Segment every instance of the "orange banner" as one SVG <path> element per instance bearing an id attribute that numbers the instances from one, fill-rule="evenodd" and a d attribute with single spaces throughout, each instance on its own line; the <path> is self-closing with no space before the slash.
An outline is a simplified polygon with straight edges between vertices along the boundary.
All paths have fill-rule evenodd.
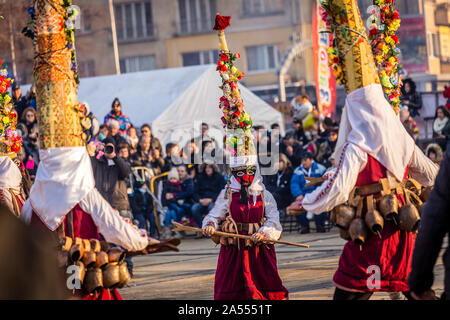
<path id="1" fill-rule="evenodd" d="M 336 82 L 328 62 L 328 55 L 327 51 L 329 46 L 330 36 L 328 33 L 320 33 L 320 30 L 326 30 L 325 22 L 322 20 L 323 8 L 319 5 L 317 0 L 315 0 L 313 5 L 312 24 L 312 31 L 313 51 L 314 61 L 315 77 L 317 101 L 317 105 L 319 110 L 323 116 L 330 116 L 336 113 Z"/>

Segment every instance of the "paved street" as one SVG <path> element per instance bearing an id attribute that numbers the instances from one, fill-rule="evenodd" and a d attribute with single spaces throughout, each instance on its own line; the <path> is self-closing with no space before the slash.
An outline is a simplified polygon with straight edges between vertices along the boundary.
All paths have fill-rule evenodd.
<path id="1" fill-rule="evenodd" d="M 213 286 L 219 248 L 210 239 L 197 239 L 189 238 L 182 241 L 179 253 L 164 253 L 134 258 L 135 276 L 129 287 L 120 291 L 124 299 L 213 299 Z M 332 298 L 334 290 L 331 280 L 337 266 L 340 253 L 345 241 L 340 239 L 337 230 L 333 229 L 330 233 L 302 235 L 294 232 L 283 236 L 283 240 L 310 244 L 309 249 L 280 245 L 276 246 L 279 272 L 285 286 L 290 291 L 290 299 L 315 300 L 328 300 Z M 436 276 L 434 290 L 440 295 L 443 290 L 443 279 L 444 271 L 441 258 L 440 257 L 434 271 Z M 390 299 L 386 293 L 376 293 L 371 299 Z"/>

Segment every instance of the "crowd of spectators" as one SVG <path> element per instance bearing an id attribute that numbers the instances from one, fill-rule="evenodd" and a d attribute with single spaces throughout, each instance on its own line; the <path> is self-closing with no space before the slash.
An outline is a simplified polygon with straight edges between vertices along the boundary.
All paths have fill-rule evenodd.
<path id="1" fill-rule="evenodd" d="M 90 155 L 97 189 L 122 216 L 129 219 L 152 236 L 164 238 L 181 235 L 172 233 L 171 226 L 173 221 L 185 223 L 200 227 L 203 217 L 211 210 L 218 195 L 227 183 L 228 175 L 225 164 L 216 162 L 215 156 L 220 151 L 217 142 L 209 133 L 209 125 L 202 122 L 200 135 L 191 139 L 185 147 L 175 143 L 164 144 L 152 133 L 152 128 L 148 123 L 136 128 L 127 115 L 123 112 L 120 100 L 116 98 L 112 101 L 111 110 L 104 118 L 101 125 L 90 110 L 89 105 L 85 103 L 85 114 L 92 126 L 84 131 L 88 150 Z M 273 174 L 263 174 L 263 180 L 266 187 L 273 195 L 280 211 L 280 215 L 284 215 L 288 207 L 314 190 L 317 186 L 306 187 L 308 177 L 320 177 L 334 165 L 333 155 L 338 138 L 338 123 L 327 117 L 323 118 L 310 102 L 307 96 L 300 96 L 293 100 L 293 117 L 292 126 L 282 137 L 279 124 L 275 123 L 269 128 L 254 126 L 253 132 L 259 156 L 270 155 L 274 148 L 280 151 L 276 163 L 260 163 L 260 167 L 269 166 L 275 167 Z M 39 163 L 39 151 L 35 91 L 33 86 L 23 97 L 19 84 L 13 83 L 12 97 L 20 122 L 17 126 L 23 136 L 23 150 L 19 155 L 33 180 Z M 440 162 L 447 143 L 450 138 L 450 115 L 446 106 L 437 108 L 433 128 L 434 141 L 424 151 L 433 161 Z M 407 81 L 404 90 L 400 119 L 409 133 L 417 140 L 419 133 L 414 117 L 418 115 L 421 105 L 420 95 L 416 92 L 414 83 Z M 300 233 L 310 233 L 310 220 L 314 220 L 317 232 L 325 232 L 326 213 L 319 215 L 302 213 L 297 218 Z M 162 233 L 157 231 L 154 211 L 158 212 Z M 166 175 L 158 185 L 151 184 L 151 178 Z"/>

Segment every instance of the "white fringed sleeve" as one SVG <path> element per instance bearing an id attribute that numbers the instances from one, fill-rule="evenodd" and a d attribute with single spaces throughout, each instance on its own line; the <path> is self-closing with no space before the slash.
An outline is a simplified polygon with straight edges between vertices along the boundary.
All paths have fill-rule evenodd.
<path id="1" fill-rule="evenodd" d="M 348 143 L 344 147 L 338 163 L 333 175 L 320 186 L 311 193 L 305 195 L 303 202 L 304 209 L 315 214 L 320 214 L 331 210 L 338 205 L 347 201 L 350 194 L 356 183 L 359 174 L 366 166 L 368 159 L 367 154 L 354 144 Z"/>
<path id="2" fill-rule="evenodd" d="M 430 159 L 426 157 L 424 153 L 416 146 L 410 163 L 409 172 L 412 178 L 416 180 L 420 183 L 426 187 L 434 185 L 434 181 L 437 175 L 439 170 L 439 166 L 431 161 Z"/>

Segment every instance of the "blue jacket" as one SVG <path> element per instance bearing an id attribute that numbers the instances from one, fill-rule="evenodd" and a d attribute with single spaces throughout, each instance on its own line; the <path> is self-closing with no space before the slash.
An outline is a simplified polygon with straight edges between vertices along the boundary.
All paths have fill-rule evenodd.
<path id="1" fill-rule="evenodd" d="M 312 186 L 307 188 L 304 186 L 308 183 L 305 177 L 322 177 L 326 170 L 326 169 L 323 165 L 319 164 L 314 161 L 310 170 L 304 169 L 302 165 L 296 168 L 290 182 L 291 190 L 292 195 L 296 198 L 300 195 L 304 195 L 312 192 L 319 186 Z"/>

